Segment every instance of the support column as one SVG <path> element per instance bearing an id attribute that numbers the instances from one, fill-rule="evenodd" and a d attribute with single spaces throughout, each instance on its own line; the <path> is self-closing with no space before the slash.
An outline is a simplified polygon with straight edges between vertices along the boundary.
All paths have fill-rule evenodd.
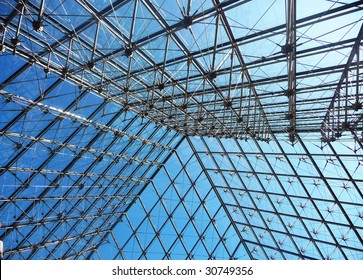
<path id="1" fill-rule="evenodd" d="M 281 51 L 287 56 L 288 68 L 288 88 L 285 92 L 285 94 L 289 99 L 289 110 L 285 118 L 291 122 L 288 128 L 289 135 L 289 139 L 292 143 L 295 142 L 296 130 L 296 0 L 286 0 L 286 44 L 283 46 Z"/>

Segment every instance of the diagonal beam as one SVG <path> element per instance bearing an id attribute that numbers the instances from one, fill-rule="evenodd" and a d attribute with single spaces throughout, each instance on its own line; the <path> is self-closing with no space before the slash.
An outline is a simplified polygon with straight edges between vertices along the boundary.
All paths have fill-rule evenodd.
<path id="1" fill-rule="evenodd" d="M 348 119 L 348 110 L 351 109 L 358 111 L 362 109 L 362 104 L 359 99 L 361 98 L 359 91 L 359 85 L 361 82 L 359 76 L 359 70 L 361 62 L 359 60 L 359 56 L 361 45 L 363 38 L 363 24 L 362 24 L 349 56 L 343 70 L 328 109 L 321 126 L 322 140 L 325 141 L 333 141 L 341 136 L 344 131 L 355 128 L 357 124 L 363 117 L 359 116 L 355 119 L 353 115 L 351 119 Z M 356 76 L 355 91 L 355 103 L 352 104 L 350 109 L 347 102 L 348 97 L 347 95 L 348 85 L 349 84 L 344 85 L 345 80 L 348 83 L 348 74 L 352 66 L 355 66 L 357 71 Z M 356 65 L 353 64 L 353 59 L 357 57 Z M 344 97 L 344 88 L 346 94 Z"/>

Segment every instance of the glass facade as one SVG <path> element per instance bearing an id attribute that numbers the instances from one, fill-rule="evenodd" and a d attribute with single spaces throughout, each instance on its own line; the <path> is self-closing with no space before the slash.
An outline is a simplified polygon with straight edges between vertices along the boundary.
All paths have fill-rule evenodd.
<path id="1" fill-rule="evenodd" d="M 362 1 L 228 0 L 169 1 L 153 0 L 50 0 L 20 1 L 0 0 L 0 239 L 4 245 L 3 259 L 363 259 L 363 135 L 362 50 L 363 34 Z"/>

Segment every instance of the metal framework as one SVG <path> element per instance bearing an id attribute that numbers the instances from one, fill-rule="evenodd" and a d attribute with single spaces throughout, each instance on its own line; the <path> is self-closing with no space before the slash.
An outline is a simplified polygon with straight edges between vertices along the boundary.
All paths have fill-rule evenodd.
<path id="1" fill-rule="evenodd" d="M 353 130 L 356 133 L 360 134 L 361 139 L 363 139 L 362 119 L 363 121 L 362 108 L 361 78 L 360 69 L 362 66 L 362 62 L 360 59 L 360 53 L 362 52 L 363 32 L 363 24 L 356 39 L 341 77 L 339 81 L 322 126 L 322 141 L 333 141 L 342 136 L 343 131 Z"/>
<path id="2" fill-rule="evenodd" d="M 363 166 L 362 71 L 363 1 L 310 1 L 278 0 L 272 1 L 226 0 L 191 1 L 131 0 L 100 1 L 92 0 L 33 0 L 0 0 L 0 240 L 4 242 L 4 259 L 363 259 Z"/>
<path id="3" fill-rule="evenodd" d="M 336 150 L 346 148 L 343 144 L 335 142 L 324 147 L 322 153 L 311 154 L 303 140 L 297 134 L 297 141 L 293 147 L 286 141 L 280 142 L 276 139 L 272 139 L 269 145 L 255 141 L 241 142 L 237 140 L 204 138 L 198 139 L 187 138 L 187 143 L 181 144 L 192 148 L 188 153 L 176 153 L 147 189 L 142 194 L 134 206 L 127 212 L 125 220 L 114 230 L 119 237 L 120 249 L 122 256 L 117 252 L 108 257 L 115 259 L 285 259 L 361 259 L 363 255 L 362 230 L 362 162 L 355 162 L 354 172 L 344 164 L 353 156 L 345 153 L 337 156 Z M 286 153 L 286 149 L 292 150 Z"/>

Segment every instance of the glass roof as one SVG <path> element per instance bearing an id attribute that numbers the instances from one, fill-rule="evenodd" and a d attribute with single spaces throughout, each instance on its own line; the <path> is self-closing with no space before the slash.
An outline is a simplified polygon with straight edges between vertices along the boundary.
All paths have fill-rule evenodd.
<path id="1" fill-rule="evenodd" d="M 4 244 L 4 259 L 363 259 L 363 161 L 362 50 L 363 32 L 362 1 L 221 0 L 78 0 L 24 1 L 0 0 L 0 239 Z"/>
<path id="2" fill-rule="evenodd" d="M 134 259 L 331 259 L 363 259 L 362 246 L 363 221 L 362 208 L 362 178 L 363 166 L 361 161 L 350 153 L 344 153 L 351 149 L 350 144 L 334 142 L 331 146 L 317 147 L 318 153 L 312 149 L 307 153 L 307 146 L 320 145 L 319 141 L 309 140 L 292 145 L 287 141 L 274 140 L 267 144 L 263 142 L 207 138 L 188 138 L 178 149 L 172 160 L 168 162 L 128 212 L 122 222 L 113 231 L 118 240 L 119 250 L 110 255 L 101 245 L 100 255 L 93 258 Z M 339 150 L 343 153 L 336 157 L 335 150 Z M 356 153 L 362 160 L 362 150 Z"/>

